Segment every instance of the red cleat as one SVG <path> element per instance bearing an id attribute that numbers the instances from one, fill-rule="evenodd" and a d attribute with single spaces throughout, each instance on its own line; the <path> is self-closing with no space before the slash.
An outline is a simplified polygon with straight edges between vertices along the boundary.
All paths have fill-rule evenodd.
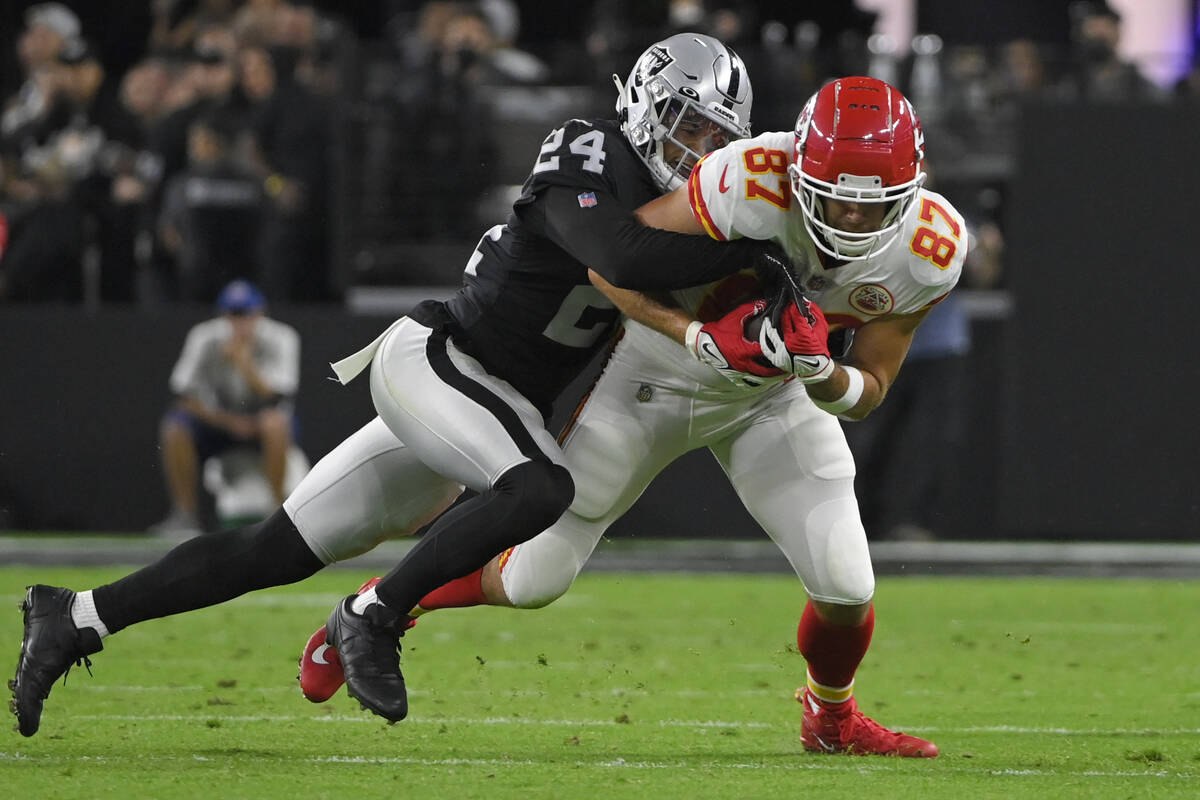
<path id="1" fill-rule="evenodd" d="M 299 661 L 299 674 L 298 678 L 302 692 L 307 699 L 316 704 L 329 700 L 341 687 L 346 681 L 338 652 L 326 642 L 326 628 L 322 625 L 308 640 Z M 358 589 L 356 594 L 362 594 L 373 587 L 380 581 L 382 577 L 376 577 L 369 580 Z M 407 627 L 414 626 L 416 622 L 414 618 Z"/>
<path id="2" fill-rule="evenodd" d="M 933 758 L 939 754 L 936 744 L 904 733 L 892 731 L 866 716 L 859 710 L 853 697 L 843 703 L 831 703 L 820 700 L 803 687 L 796 690 L 796 698 L 803 706 L 801 741 L 806 750 L 815 752 Z"/>
<path id="3" fill-rule="evenodd" d="M 308 640 L 299 662 L 300 671 L 298 677 L 302 693 L 310 702 L 319 703 L 329 700 L 346 681 L 337 651 L 326 643 L 326 629 L 323 624 Z"/>

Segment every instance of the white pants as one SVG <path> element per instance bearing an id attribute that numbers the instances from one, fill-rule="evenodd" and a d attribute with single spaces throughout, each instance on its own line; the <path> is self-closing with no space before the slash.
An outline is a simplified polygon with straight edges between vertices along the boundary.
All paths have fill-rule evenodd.
<path id="1" fill-rule="evenodd" d="M 565 593 L 609 525 L 629 509 L 652 480 L 668 464 L 687 451 L 706 446 L 714 454 L 746 508 L 780 548 L 814 600 L 854 605 L 870 600 L 875 586 L 870 556 L 853 489 L 854 463 L 837 419 L 812 405 L 802 385 L 794 381 L 751 392 L 738 389 L 712 370 L 696 362 L 682 347 L 639 325 L 628 322 L 627 331 L 562 448 L 578 489 L 571 509 L 547 531 L 513 549 L 503 562 L 502 578 L 506 594 L 515 606 L 543 606 Z"/>
<path id="2" fill-rule="evenodd" d="M 837 419 L 813 406 L 802 386 L 795 381 L 752 392 L 738 389 L 664 337 L 632 323 L 558 453 L 545 430 L 529 431 L 543 450 L 571 469 L 577 493 L 570 510 L 551 528 L 505 555 L 501 576 L 507 596 L 517 606 L 538 608 L 566 592 L 608 526 L 632 505 L 656 474 L 682 453 L 705 446 L 712 450 L 747 509 L 784 553 L 812 598 L 827 602 L 858 605 L 873 595 L 874 577 L 853 491 L 854 465 Z M 398 355 L 422 337 L 415 335 L 390 347 L 391 337 L 384 341 L 372 367 L 373 396 L 386 424 L 376 418 L 322 459 L 285 503 L 285 509 L 316 554 L 328 563 L 356 555 L 389 538 L 410 533 L 447 507 L 465 485 L 483 485 L 513 451 L 510 437 L 495 434 L 495 423 L 424 368 L 392 370 Z M 521 413 L 521 395 L 485 373 L 481 379 Z M 399 380 L 434 381 L 411 395 L 431 391 L 430 398 L 407 398 Z M 487 446 L 479 446 L 469 428 L 478 425 L 499 437 Z M 459 353 L 450 358 L 468 372 L 472 361 Z M 401 365 L 419 364 L 423 358 L 399 358 Z"/>
<path id="3" fill-rule="evenodd" d="M 461 352 L 451 340 L 406 317 L 354 358 L 371 365 L 371 392 L 379 417 L 348 438 L 321 460 L 285 501 L 283 506 L 312 550 L 327 564 L 363 553 L 386 539 L 411 533 L 445 509 L 467 487 L 482 492 L 511 467 L 543 455 L 560 464 L 564 457 L 535 407 L 508 383 L 486 372 L 477 361 Z M 342 374 L 349 381 L 360 366 Z"/>

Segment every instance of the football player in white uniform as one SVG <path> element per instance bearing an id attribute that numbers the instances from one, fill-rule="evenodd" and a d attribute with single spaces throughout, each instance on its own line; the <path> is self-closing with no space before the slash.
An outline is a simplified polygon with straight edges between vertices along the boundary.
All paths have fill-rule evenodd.
<path id="1" fill-rule="evenodd" d="M 748 510 L 784 552 L 811 598 L 798 625 L 798 647 L 808 663 L 808 684 L 796 692 L 803 706 L 802 742 L 809 751 L 936 757 L 936 744 L 888 729 L 861 714 L 852 696 L 854 676 L 873 633 L 873 569 L 853 490 L 854 464 L 837 418 L 861 419 L 882 401 L 923 315 L 955 286 L 968 242 L 963 219 L 946 199 L 922 188 L 923 141 L 918 119 L 903 94 L 877 79 L 847 78 L 830 83 L 807 102 L 794 130 L 734 142 L 702 159 L 686 185 L 638 212 L 648 224 L 720 239 L 772 239 L 784 246 L 815 304 L 789 304 L 774 319 L 763 315 L 762 286 L 748 271 L 697 289 L 673 292 L 677 309 L 614 287 L 598 275 L 592 279 L 627 314 L 626 333 L 564 442 L 564 454 L 579 487 L 569 511 L 546 532 L 501 554 L 481 571 L 429 594 L 414 611 L 486 603 L 531 608 L 547 605 L 567 590 L 608 526 L 626 511 L 660 470 L 691 448 L 707 447 L 719 461 Z M 301 685 L 311 700 L 325 699 L 341 684 L 335 658 L 310 658 L 325 642 L 318 630 L 302 657 Z M 854 331 L 853 346 L 840 364 L 832 359 L 826 342 L 829 329 Z M 758 341 L 746 337 L 745 321 L 759 321 Z"/>

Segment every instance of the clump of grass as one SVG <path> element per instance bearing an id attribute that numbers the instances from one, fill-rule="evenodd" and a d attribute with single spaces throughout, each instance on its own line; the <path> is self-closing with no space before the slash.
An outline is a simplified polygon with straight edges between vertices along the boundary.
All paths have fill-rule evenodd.
<path id="1" fill-rule="evenodd" d="M 1159 763 L 1166 761 L 1167 757 L 1162 751 L 1151 748 L 1146 750 L 1131 751 L 1126 754 L 1126 760 L 1148 764 Z"/>

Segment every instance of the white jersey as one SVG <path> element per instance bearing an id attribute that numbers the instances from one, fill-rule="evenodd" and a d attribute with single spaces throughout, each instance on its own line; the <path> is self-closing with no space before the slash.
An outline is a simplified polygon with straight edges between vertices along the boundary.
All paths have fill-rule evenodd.
<path id="1" fill-rule="evenodd" d="M 209 405 L 230 411 L 248 412 L 257 410 L 262 402 L 242 375 L 222 353 L 222 348 L 232 335 L 232 325 L 223 316 L 198 323 L 188 333 L 183 349 L 168 382 L 173 393 L 193 397 Z M 254 334 L 253 359 L 264 381 L 276 394 L 286 397 L 294 395 L 298 387 L 300 364 L 300 336 L 291 325 L 263 317 L 256 322 Z"/>
<path id="2" fill-rule="evenodd" d="M 688 186 L 692 211 L 711 237 L 720 240 L 748 238 L 777 241 L 790 256 L 809 295 L 824 312 L 831 329 L 855 328 L 881 317 L 913 313 L 929 307 L 947 295 L 960 276 L 968 241 L 965 221 L 946 198 L 922 188 L 895 240 L 885 250 L 863 261 L 848 261 L 826 269 L 804 225 L 803 216 L 792 193 L 787 169 L 794 140 L 792 132 L 773 132 L 735 142 L 704 157 L 692 172 Z M 695 307 L 704 293 L 693 290 L 677 298 Z"/>

